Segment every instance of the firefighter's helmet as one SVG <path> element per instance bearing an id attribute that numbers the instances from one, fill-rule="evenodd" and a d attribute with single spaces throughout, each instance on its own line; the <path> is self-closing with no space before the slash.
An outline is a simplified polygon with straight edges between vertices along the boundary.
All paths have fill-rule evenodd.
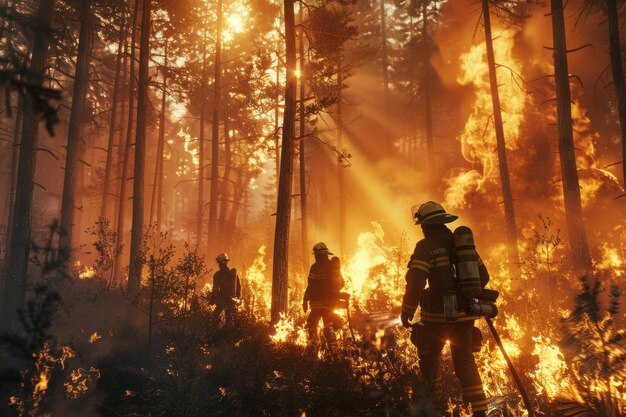
<path id="1" fill-rule="evenodd" d="M 223 254 L 219 254 L 216 258 L 216 260 L 218 264 L 227 263 L 230 259 L 226 253 L 221 253 Z"/>
<path id="2" fill-rule="evenodd" d="M 327 246 L 324 242 L 319 242 L 313 246 L 313 254 L 315 255 L 319 254 L 334 255 L 329 250 Z"/>
<path id="3" fill-rule="evenodd" d="M 443 224 L 452 222 L 458 219 L 458 216 L 447 213 L 441 204 L 431 201 L 425 203 L 418 206 L 412 206 L 411 211 L 413 220 L 415 225 L 428 224 Z"/>

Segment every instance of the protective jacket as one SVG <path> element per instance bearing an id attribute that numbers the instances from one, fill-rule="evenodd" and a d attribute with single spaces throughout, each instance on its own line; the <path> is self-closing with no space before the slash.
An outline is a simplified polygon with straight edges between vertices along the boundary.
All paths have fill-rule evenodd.
<path id="1" fill-rule="evenodd" d="M 236 269 L 230 269 L 226 266 L 220 266 L 219 270 L 213 275 L 213 286 L 211 298 L 211 302 L 218 304 L 227 304 L 231 302 L 233 298 L 239 298 L 241 295 L 241 286 L 239 277 L 238 277 Z"/>
<path id="2" fill-rule="evenodd" d="M 307 281 L 307 287 L 304 296 L 304 301 L 309 301 L 311 309 L 320 308 L 334 308 L 339 299 L 341 290 L 344 285 L 344 280 L 341 273 L 339 258 L 327 259 L 329 258 L 320 258 L 311 266 Z"/>
<path id="3" fill-rule="evenodd" d="M 478 319 L 478 317 L 467 315 L 465 309 L 469 301 L 462 296 L 452 273 L 454 247 L 453 232 L 443 225 L 418 242 L 408 264 L 408 270 L 406 276 L 406 288 L 402 308 L 403 312 L 413 315 L 419 305 L 421 306 L 420 315 L 421 322 L 445 322 L 443 299 L 445 294 L 456 294 L 458 306 L 458 321 L 465 321 Z M 479 256 L 478 261 L 481 286 L 485 287 L 489 280 L 489 273 Z"/>

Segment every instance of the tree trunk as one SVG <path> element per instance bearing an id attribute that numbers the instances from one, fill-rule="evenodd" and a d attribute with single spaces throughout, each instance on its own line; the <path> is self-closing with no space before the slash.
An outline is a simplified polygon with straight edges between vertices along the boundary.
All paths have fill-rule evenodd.
<path id="1" fill-rule="evenodd" d="M 117 227 L 117 245 L 116 252 L 117 254 L 114 265 L 114 276 L 113 280 L 114 284 L 119 284 L 123 281 L 121 280 L 122 262 L 122 251 L 124 243 L 126 205 L 127 195 L 128 170 L 130 162 L 132 147 L 131 139 L 133 131 L 133 126 L 135 111 L 134 107 L 135 95 L 135 72 L 136 38 L 137 24 L 140 0 L 135 0 L 132 21 L 131 39 L 129 65 L 128 113 L 128 122 L 123 147 L 120 142 L 120 150 L 123 150 L 123 161 L 121 167 L 120 184 L 118 204 Z"/>
<path id="2" fill-rule="evenodd" d="M 275 230 L 273 261 L 272 292 L 271 321 L 275 324 L 280 319 L 280 315 L 286 313 L 288 308 L 288 257 L 289 235 L 291 215 L 291 199 L 293 172 L 295 112 L 296 78 L 295 74 L 296 62 L 296 50 L 294 4 L 294 0 L 284 0 L 286 59 L 286 72 L 285 107 L 284 113 L 281 152 L 280 174 L 278 188 L 277 210 Z"/>
<path id="3" fill-rule="evenodd" d="M 343 82 L 342 63 L 341 59 L 338 66 L 337 81 L 338 94 L 337 103 L 337 121 L 336 119 L 337 129 L 338 149 L 340 153 L 338 156 L 338 182 L 339 216 L 339 226 L 340 254 L 344 258 L 346 251 L 346 208 L 345 183 L 345 168 L 342 154 L 343 152 L 343 108 L 342 104 Z"/>
<path id="4" fill-rule="evenodd" d="M 227 216 L 230 193 L 229 191 L 230 187 L 230 178 L 232 166 L 231 143 L 229 129 L 229 120 L 227 116 L 224 117 L 225 144 L 224 163 L 224 172 L 221 184 L 221 203 L 219 221 L 219 234 L 225 242 L 225 234 L 227 231 Z"/>
<path id="5" fill-rule="evenodd" d="M 227 246 L 231 246 L 237 225 L 238 214 L 242 207 L 246 207 L 247 190 L 251 180 L 251 176 L 244 176 L 240 171 L 237 180 L 237 185 L 234 186 L 233 201 L 227 222 L 225 242 Z"/>
<path id="6" fill-rule="evenodd" d="M 274 151 L 275 155 L 275 161 L 276 189 L 277 194 L 278 192 L 278 185 L 280 173 L 280 147 L 279 120 L 279 115 L 280 97 L 278 94 L 276 98 L 274 110 L 275 141 L 275 146 Z M 275 83 L 277 87 L 280 85 L 280 63 L 281 59 L 279 51 L 280 46 L 278 46 L 276 56 L 276 66 Z"/>
<path id="7" fill-rule="evenodd" d="M 197 246 L 201 248 L 203 233 L 204 222 L 203 224 L 204 205 L 205 151 L 205 132 L 206 102 L 205 96 L 207 89 L 206 47 L 207 40 L 205 35 L 203 45 L 201 83 L 202 94 L 201 98 L 199 128 L 199 152 L 198 175 L 198 193 L 197 220 L 197 230 L 196 234 L 197 242 Z"/>
<path id="8" fill-rule="evenodd" d="M 436 168 L 434 160 L 433 135 L 432 108 L 432 102 L 430 80 L 431 65 L 430 60 L 430 53 L 425 55 L 423 73 L 423 81 L 424 104 L 425 110 L 424 119 L 426 135 L 426 141 L 428 168 L 430 179 L 438 178 L 435 172 Z M 429 42 L 428 27 L 428 9 L 427 11 L 428 2 L 423 0 L 422 7 L 422 19 L 423 23 L 422 32 L 422 42 L 425 47 Z"/>
<path id="9" fill-rule="evenodd" d="M 517 237 L 516 222 L 508 167 L 501 109 L 498 87 L 491 28 L 489 8 L 488 0 L 482 0 L 482 8 L 485 33 L 485 37 L 491 93 L 496 137 L 502 195 L 504 203 L 504 209 L 507 243 L 509 269 L 517 278 L 517 270 L 519 267 L 519 256 L 517 242 Z"/>
<path id="10" fill-rule="evenodd" d="M 34 101 L 26 95 L 19 155 L 19 160 L 16 183 L 16 193 L 11 230 L 11 234 L 8 238 L 10 242 L 7 253 L 3 283 L 2 300 L 0 319 L 0 329 L 5 330 L 14 330 L 17 324 L 18 310 L 23 308 L 25 299 L 29 257 L 31 244 L 32 210 L 33 195 L 39 120 Z M 51 26 L 55 0 L 40 0 L 37 18 L 37 29 L 34 40 L 29 74 L 25 75 L 25 80 L 35 85 L 42 86 L 44 82 L 44 73 L 46 66 L 48 47 L 50 37 L 48 31 Z"/>
<path id="11" fill-rule="evenodd" d="M 133 297 L 137 296 L 141 283 L 143 230 L 145 151 L 146 133 L 148 113 L 150 105 L 148 91 L 149 81 L 150 40 L 151 12 L 151 0 L 143 0 L 141 28 L 139 70 L 137 112 L 137 124 L 135 142 L 134 174 L 133 185 L 133 205 L 128 289 L 128 293 Z"/>
<path id="12" fill-rule="evenodd" d="M 82 135 L 83 119 L 89 80 L 89 71 L 92 36 L 91 18 L 91 0 L 82 1 L 81 22 L 77 61 L 72 99 L 72 104 L 68 132 L 61 211 L 59 245 L 59 251 L 60 267 L 57 274 L 58 278 L 68 278 L 71 273 L 72 243 L 75 209 L 77 205 L 75 201 L 80 157 L 84 152 L 85 143 Z"/>
<path id="13" fill-rule="evenodd" d="M 166 101 L 167 93 L 168 50 L 169 42 L 170 40 L 166 39 L 164 49 L 164 62 L 162 74 L 163 80 L 162 86 L 161 109 L 159 123 L 159 134 L 157 146 L 157 150 L 156 163 L 153 184 L 153 189 L 151 201 L 150 220 L 151 225 L 154 221 L 154 215 L 159 212 L 157 206 L 161 206 L 162 202 L 159 197 L 160 191 L 161 193 L 160 186 L 162 184 L 163 172 L 163 157 L 165 137 L 165 123 L 166 119 L 165 114 L 167 107 Z M 157 216 L 156 225 L 158 230 L 160 230 L 160 216 Z"/>
<path id="14" fill-rule="evenodd" d="M 212 125 L 211 152 L 211 174 L 210 183 L 211 187 L 210 194 L 209 217 L 208 224 L 208 247 L 210 256 L 218 248 L 217 241 L 217 226 L 219 182 L 219 125 L 220 121 L 221 77 L 222 70 L 221 67 L 222 29 L 223 21 L 222 0 L 218 0 L 217 5 L 217 24 L 215 45 L 214 82 L 214 93 Z"/>
<path id="15" fill-rule="evenodd" d="M 565 213 L 570 252 L 574 268 L 579 272 L 591 271 L 591 260 L 584 226 L 581 200 L 574 145 L 573 135 L 568 65 L 563 4 L 562 0 L 551 0 L 551 12 L 553 31 L 553 54 L 555 70 L 555 79 L 557 103 L 557 116 L 559 153 L 563 186 Z"/>
<path id="16" fill-rule="evenodd" d="M 13 223 L 15 198 L 16 194 L 16 184 L 17 174 L 20 143 L 20 134 L 23 128 L 24 102 L 22 96 L 19 96 L 14 129 L 12 145 L 11 168 L 8 191 L 9 189 L 8 213 L 7 220 L 6 243 L 5 249 L 7 250 L 10 243 L 11 230 Z"/>
<path id="17" fill-rule="evenodd" d="M 124 44 L 124 40 L 127 35 L 125 18 L 124 16 L 120 28 L 120 34 L 118 42 L 118 48 L 116 60 L 116 66 L 113 90 L 112 104 L 107 150 L 107 156 L 105 166 L 105 174 L 103 187 L 102 202 L 100 216 L 102 218 L 108 218 L 110 209 L 109 208 L 111 197 L 111 188 L 113 167 L 115 140 L 115 133 L 119 96 L 121 87 L 120 86 L 122 59 Z"/>
<path id="18" fill-rule="evenodd" d="M 300 200 L 301 222 L 301 235 L 302 255 L 303 267 L 305 271 L 308 267 L 309 250 L 308 233 L 307 202 L 306 171 L 306 152 L 305 139 L 306 135 L 305 92 L 305 58 L 304 39 L 305 35 L 303 27 L 304 23 L 303 14 L 303 7 L 299 7 L 300 32 L 299 41 L 300 65 L 299 94 L 299 158 Z"/>
<path id="19" fill-rule="evenodd" d="M 389 87 L 389 81 L 388 70 L 389 62 L 388 53 L 387 32 L 386 15 L 385 4 L 385 0 L 380 0 L 381 26 L 382 53 L 382 62 L 383 82 L 385 98 L 386 100 L 388 95 Z"/>
<path id="20" fill-rule="evenodd" d="M 623 183 L 626 190 L 626 85 L 624 79 L 624 75 L 621 50 L 620 33 L 619 21 L 617 4 L 616 0 L 607 0 L 607 9 L 609 32 L 609 45 L 613 84 L 617 98 L 617 103 L 619 118 L 622 149 L 622 157 Z M 624 197 L 626 200 L 626 193 Z"/>

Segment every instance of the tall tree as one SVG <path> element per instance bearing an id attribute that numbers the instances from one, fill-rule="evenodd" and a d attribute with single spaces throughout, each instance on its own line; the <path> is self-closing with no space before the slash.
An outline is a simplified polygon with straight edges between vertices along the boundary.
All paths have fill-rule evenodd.
<path id="1" fill-rule="evenodd" d="M 337 108 L 335 121 L 337 129 L 337 147 L 339 151 L 337 157 L 338 187 L 339 213 L 339 229 L 340 253 L 343 258 L 347 250 L 346 245 L 346 206 L 345 183 L 345 175 L 344 156 L 342 151 L 344 146 L 343 139 L 344 130 L 343 119 L 343 87 L 344 89 L 343 77 L 342 58 L 340 54 L 337 66 Z"/>
<path id="2" fill-rule="evenodd" d="M 207 81 L 208 73 L 206 66 L 207 55 L 206 44 L 206 31 L 203 37 L 202 52 L 202 65 L 200 85 L 201 92 L 200 101 L 199 137 L 199 152 L 198 175 L 198 186 L 197 227 L 197 245 L 200 247 L 202 243 L 204 221 L 204 201 L 205 147 L 205 131 L 206 109 L 206 95 L 208 80 Z"/>
<path id="3" fill-rule="evenodd" d="M 309 243 L 308 240 L 308 220 L 306 174 L 306 114 L 305 110 L 306 90 L 306 74 L 305 70 L 306 62 L 305 45 L 304 18 L 303 13 L 304 7 L 299 7 L 299 25 L 300 29 L 299 38 L 299 66 L 300 70 L 299 85 L 299 172 L 301 227 L 301 238 L 302 248 L 303 266 L 305 270 L 308 265 Z"/>
<path id="4" fill-rule="evenodd" d="M 90 55 L 92 40 L 92 23 L 91 0 L 82 0 L 81 21 L 78 51 L 72 99 L 72 105 L 69 123 L 61 209 L 59 247 L 61 264 L 58 273 L 59 278 L 66 277 L 71 273 L 71 254 L 73 249 L 72 242 L 76 204 L 75 200 L 77 184 L 79 158 L 84 152 L 85 143 L 82 131 L 89 80 Z"/>
<path id="5" fill-rule="evenodd" d="M 145 150 L 147 123 L 149 104 L 148 88 L 149 83 L 150 38 L 151 16 L 151 0 L 143 0 L 141 27 L 139 68 L 137 109 L 137 124 L 135 142 L 134 174 L 133 185 L 133 206 L 129 271 L 128 286 L 128 292 L 134 297 L 139 291 L 141 282 L 142 260 L 143 225 L 144 199 Z"/>
<path id="6" fill-rule="evenodd" d="M 16 189 L 20 191 L 16 195 L 13 212 L 18 215 L 13 216 L 8 248 L 3 282 L 2 301 L 0 319 L 0 327 L 5 330 L 14 328 L 17 322 L 18 310 L 23 307 L 25 299 L 29 257 L 31 244 L 32 210 L 38 134 L 37 104 L 34 96 L 26 95 L 25 99 L 16 183 Z M 51 23 L 54 12 L 55 0 L 40 0 L 37 15 L 37 30 L 34 37 L 29 73 L 25 75 L 28 83 L 34 86 L 42 87 L 44 83 L 44 73 L 46 66 L 50 36 Z"/>
<path id="7" fill-rule="evenodd" d="M 482 0 L 482 13 L 485 33 L 485 37 L 489 74 L 493 111 L 494 129 L 495 129 L 502 195 L 504 203 L 504 210 L 507 240 L 508 258 L 509 265 L 516 270 L 519 265 L 519 256 L 517 242 L 517 229 L 512 195 L 504 134 L 502 115 L 499 94 L 495 59 L 494 55 L 489 6 L 489 0 Z"/>
<path id="8" fill-rule="evenodd" d="M 621 136 L 622 154 L 622 165 L 624 184 L 626 190 L 626 84 L 624 80 L 624 76 L 622 54 L 620 38 L 620 30 L 617 0 L 606 0 L 609 31 L 609 47 L 613 84 L 616 94 Z M 626 202 L 626 192 L 624 196 Z"/>
<path id="9" fill-rule="evenodd" d="M 383 84 L 385 96 L 386 100 L 389 89 L 389 54 L 388 49 L 387 26 L 387 19 L 385 5 L 385 0 L 380 0 L 380 18 L 381 34 L 382 56 L 382 64 Z"/>
<path id="10" fill-rule="evenodd" d="M 219 228 L 218 232 L 221 237 L 224 237 L 226 230 L 227 214 L 230 195 L 230 187 L 232 164 L 231 133 L 229 123 L 229 118 L 226 113 L 224 117 L 224 171 L 221 183 L 220 197 L 221 201 L 219 219 Z"/>
<path id="11" fill-rule="evenodd" d="M 429 12 L 428 8 L 430 1 L 426 0 L 422 0 L 421 9 L 422 26 L 421 37 L 422 45 L 426 48 L 424 56 L 423 69 L 423 78 L 422 85 L 424 104 L 424 121 L 426 136 L 427 159 L 429 164 L 428 170 L 433 176 L 436 169 L 434 159 L 433 132 L 432 107 L 431 76 L 432 68 L 430 60 L 431 56 L 430 45 L 431 44 L 428 25 L 429 21 Z"/>
<path id="12" fill-rule="evenodd" d="M 153 189 L 151 201 L 150 219 L 150 223 L 153 223 L 155 214 L 157 229 L 160 229 L 161 224 L 160 207 L 162 204 L 162 188 L 164 172 L 163 171 L 165 136 L 165 126 L 167 105 L 166 101 L 167 95 L 168 59 L 168 53 L 169 39 L 166 38 L 164 48 L 164 61 L 161 69 L 162 75 L 161 108 L 159 119 L 159 133 L 157 147 L 156 163 L 153 184 Z"/>
<path id="13" fill-rule="evenodd" d="M 291 215 L 291 199 L 293 172 L 296 88 L 296 46 L 294 0 L 284 0 L 286 64 L 285 108 L 284 112 L 283 125 L 279 182 L 278 189 L 277 210 L 275 230 L 273 260 L 272 293 L 271 320 L 274 324 L 280 319 L 280 315 L 286 312 L 288 307 L 288 257 L 289 235 Z"/>
<path id="14" fill-rule="evenodd" d="M 127 193 L 128 173 L 131 155 L 132 145 L 131 140 L 135 118 L 135 93 L 136 85 L 135 68 L 136 46 L 136 34 L 138 23 L 140 0 L 135 0 L 133 9 L 131 33 L 130 46 L 128 87 L 128 118 L 126 130 L 124 138 L 124 144 L 120 143 L 121 161 L 119 175 L 120 179 L 119 194 L 117 212 L 117 224 L 116 231 L 117 235 L 116 246 L 116 257 L 114 264 L 113 282 L 117 284 L 121 283 L 122 263 L 122 251 L 124 243 L 125 221 Z"/>
<path id="15" fill-rule="evenodd" d="M 127 36 L 127 28 L 124 13 L 120 26 L 118 43 L 117 48 L 116 65 L 111 108 L 111 116 L 109 126 L 109 130 L 107 146 L 107 153 L 105 165 L 105 169 L 100 217 L 107 218 L 110 214 L 110 204 L 112 193 L 112 185 L 113 181 L 112 177 L 113 171 L 115 140 L 115 135 L 117 124 L 117 116 L 121 86 L 120 83 L 121 77 L 121 73 L 124 49 L 124 41 Z"/>
<path id="16" fill-rule="evenodd" d="M 217 0 L 217 17 L 215 47 L 214 74 L 214 89 L 211 146 L 211 166 L 209 216 L 208 223 L 208 243 L 209 251 L 215 251 L 217 247 L 217 227 L 219 180 L 219 133 L 221 97 L 222 57 L 223 17 L 223 0 Z"/>
<path id="17" fill-rule="evenodd" d="M 558 141 L 564 200 L 565 214 L 570 253 L 574 267 L 579 271 L 590 271 L 592 266 L 590 254 L 584 225 L 573 135 L 571 108 L 571 101 L 564 15 L 563 0 L 551 0 L 551 13 L 553 37 L 553 52 L 557 106 Z"/>

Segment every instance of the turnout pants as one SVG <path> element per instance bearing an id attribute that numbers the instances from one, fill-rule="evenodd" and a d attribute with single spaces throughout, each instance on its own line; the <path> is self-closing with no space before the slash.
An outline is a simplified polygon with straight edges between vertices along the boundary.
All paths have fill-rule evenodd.
<path id="1" fill-rule="evenodd" d="M 336 314 L 332 308 L 319 308 L 312 308 L 306 322 L 306 327 L 309 340 L 309 343 L 313 343 L 317 342 L 317 329 L 320 319 L 323 320 L 324 330 L 324 335 L 330 349 L 334 348 L 336 346 L 337 342 L 335 331 L 343 326 L 341 317 Z"/>
<path id="2" fill-rule="evenodd" d="M 472 351 L 472 343 L 474 320 L 450 323 L 430 322 L 424 322 L 415 335 L 415 343 L 418 349 L 419 364 L 423 380 L 427 389 L 438 402 L 446 400 L 442 398 L 440 364 L 441 353 L 446 341 L 450 341 L 453 365 L 454 371 L 462 386 L 464 403 L 472 405 L 474 416 L 484 416 L 487 409 L 487 401 Z"/>

